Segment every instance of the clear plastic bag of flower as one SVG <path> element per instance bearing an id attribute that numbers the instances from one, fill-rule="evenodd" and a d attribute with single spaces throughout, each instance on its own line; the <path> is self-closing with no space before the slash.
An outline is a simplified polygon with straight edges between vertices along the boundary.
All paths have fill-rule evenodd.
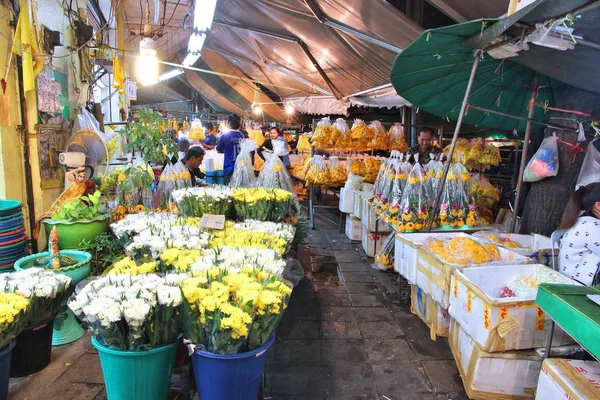
<path id="1" fill-rule="evenodd" d="M 394 268 L 395 246 L 395 235 L 391 234 L 386 237 L 377 252 L 375 256 L 375 265 L 377 269 L 386 270 L 390 270 Z"/>
<path id="2" fill-rule="evenodd" d="M 338 133 L 336 137 L 335 146 L 339 151 L 349 150 L 353 148 L 353 142 L 347 122 L 343 118 L 339 118 L 335 120 L 335 125 Z"/>
<path id="3" fill-rule="evenodd" d="M 299 138 L 296 148 L 298 151 L 309 152 L 311 151 L 311 146 L 308 134 L 301 134 Z"/>
<path id="4" fill-rule="evenodd" d="M 370 183 L 374 183 L 376 179 L 378 173 L 382 162 L 378 157 L 367 157 L 364 161 L 365 171 L 364 175 L 365 179 L 365 182 Z"/>
<path id="5" fill-rule="evenodd" d="M 527 165 L 524 172 L 524 182 L 537 182 L 546 178 L 556 176 L 558 173 L 559 164 L 558 145 L 557 137 L 555 135 L 544 138 L 540 146 Z"/>
<path id="6" fill-rule="evenodd" d="M 492 166 L 496 166 L 500 165 L 501 159 L 500 151 L 498 147 L 491 144 L 485 144 L 483 148 L 482 154 L 478 162 L 479 162 L 480 168 L 482 172 L 488 169 Z"/>
<path id="7" fill-rule="evenodd" d="M 265 154 L 266 161 L 259 175 L 257 183 L 259 186 L 267 188 L 276 188 L 285 190 L 293 193 L 293 182 L 288 172 L 280 158 L 277 155 Z"/>
<path id="8" fill-rule="evenodd" d="M 190 140 L 201 141 L 206 139 L 205 133 L 200 120 L 196 118 L 192 122 L 190 127 L 188 136 Z"/>
<path id="9" fill-rule="evenodd" d="M 329 170 L 332 184 L 336 186 L 340 186 L 344 184 L 348 177 L 348 172 L 344 163 L 340 162 L 338 157 L 333 156 L 329 158 Z"/>
<path id="10" fill-rule="evenodd" d="M 331 179 L 328 168 L 325 161 L 323 157 L 319 155 L 317 155 L 310 158 L 305 165 L 304 170 L 305 171 L 304 178 L 307 182 L 312 183 L 318 185 L 326 185 L 330 183 Z"/>
<path id="11" fill-rule="evenodd" d="M 233 173 L 230 181 L 229 186 L 234 188 L 239 187 L 253 187 L 257 185 L 257 181 L 255 176 L 252 156 L 252 152 L 256 150 L 257 146 L 255 141 L 251 139 L 243 139 L 240 146 L 240 151 L 236 159 Z"/>
<path id="12" fill-rule="evenodd" d="M 474 199 L 477 206 L 488 208 L 494 208 L 500 200 L 500 194 L 498 189 L 492 185 L 486 176 L 482 174 L 474 174 L 474 175 L 469 183 L 468 190 L 468 195 Z"/>
<path id="13" fill-rule="evenodd" d="M 432 239 L 425 244 L 426 248 L 442 260 L 448 263 L 458 265 L 481 264 L 494 262 L 500 259 L 500 255 L 496 245 L 487 243 L 480 243 L 473 238 L 466 236 L 463 236 L 450 239 Z"/>
<path id="14" fill-rule="evenodd" d="M 317 124 L 312 136 L 312 141 L 316 147 L 321 148 L 329 148 L 332 144 L 331 140 L 332 128 L 331 122 L 329 117 L 323 117 Z"/>
<path id="15" fill-rule="evenodd" d="M 397 230 L 401 232 L 403 231 L 410 232 L 418 231 L 426 227 L 429 219 L 430 209 L 428 206 L 428 201 L 425 197 L 424 192 L 424 184 L 426 179 L 426 175 L 421 165 L 416 163 L 407 177 L 407 182 L 402 193 L 402 199 L 399 208 L 400 217 L 398 219 Z"/>
<path id="16" fill-rule="evenodd" d="M 384 211 L 388 207 L 391 200 L 392 195 L 393 191 L 393 185 L 396 178 L 396 173 L 400 166 L 402 162 L 398 159 L 394 159 L 390 164 L 388 169 L 386 170 L 385 175 L 382 179 L 380 191 L 377 193 L 380 193 L 379 196 L 381 207 Z"/>
<path id="17" fill-rule="evenodd" d="M 371 122 L 368 127 L 371 132 L 373 132 L 373 136 L 368 143 L 367 148 L 374 150 L 389 150 L 389 137 L 388 133 L 383 126 L 381 122 L 376 120 Z"/>
<path id="18" fill-rule="evenodd" d="M 472 227 L 477 225 L 479 221 L 475 202 L 473 197 L 468 194 L 468 186 L 471 178 L 469 172 L 463 164 L 459 163 L 455 163 L 450 167 L 443 193 L 438 216 L 439 222 L 442 227 L 452 227 L 459 228 L 467 226 Z"/>
<path id="19" fill-rule="evenodd" d="M 194 277 L 184 280 L 181 284 L 181 290 L 183 294 L 182 313 L 184 335 L 189 340 L 209 352 L 220 354 L 235 354 L 249 351 L 261 347 L 273 333 L 281 319 L 291 293 L 291 285 L 259 269 L 243 268 L 239 273 L 232 273 L 216 267 Z"/>
<path id="20" fill-rule="evenodd" d="M 377 199 L 381 196 L 383 183 L 386 176 L 387 172 L 391 166 L 392 161 L 396 159 L 390 157 L 383 161 L 380 166 L 379 170 L 374 183 L 373 192 L 373 198 Z"/>
<path id="21" fill-rule="evenodd" d="M 153 274 L 146 274 L 134 276 L 127 275 L 113 275 L 99 278 L 90 282 L 68 303 L 69 307 L 84 324 L 90 328 L 93 336 L 102 344 L 113 349 L 134 351 L 155 348 L 173 343 L 181 333 L 180 307 L 182 296 L 178 284 L 185 276 L 176 275 L 163 277 Z"/>
<path id="22" fill-rule="evenodd" d="M 408 152 L 409 148 L 408 143 L 407 143 L 402 124 L 396 123 L 390 128 L 389 135 L 390 146 L 389 149 L 392 150 L 396 150 L 402 153 Z"/>

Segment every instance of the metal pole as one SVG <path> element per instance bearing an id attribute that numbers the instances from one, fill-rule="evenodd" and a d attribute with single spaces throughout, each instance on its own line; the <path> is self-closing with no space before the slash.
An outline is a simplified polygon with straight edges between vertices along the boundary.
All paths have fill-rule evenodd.
<path id="1" fill-rule="evenodd" d="M 411 127 L 410 131 L 411 133 L 410 142 L 410 146 L 413 147 L 416 145 L 417 141 L 416 134 L 417 114 L 414 104 L 412 108 L 411 106 Z"/>
<path id="2" fill-rule="evenodd" d="M 545 123 L 545 122 L 534 119 L 528 119 L 528 118 L 510 114 L 472 105 L 468 104 L 468 109 L 472 109 L 498 115 L 523 121 L 530 121 L 533 123 L 555 129 L 570 131 L 575 131 L 575 128 L 554 124 Z"/>
<path id="3" fill-rule="evenodd" d="M 513 212 L 513 216 L 511 224 L 511 233 L 514 233 L 519 209 L 519 205 L 522 192 L 524 170 L 526 165 L 528 153 L 528 148 L 531 135 L 532 125 L 532 120 L 535 109 L 535 105 L 534 103 L 537 97 L 538 91 L 539 73 L 536 72 L 533 78 L 533 86 L 531 94 L 531 98 L 528 106 L 529 106 L 528 118 L 523 143 L 523 147 L 521 157 L 521 162 L 519 170 L 516 195 L 515 198 L 515 202 Z"/>
<path id="4" fill-rule="evenodd" d="M 440 201 L 444 188 L 447 176 L 457 140 L 462 124 L 463 118 L 468 105 L 469 98 L 480 60 L 481 51 L 477 51 L 474 58 L 474 62 L 466 89 L 465 94 L 456 125 L 448 155 L 448 162 L 445 164 L 443 178 L 433 206 L 433 209 L 431 213 L 427 232 L 431 232 L 432 226 L 438 212 Z"/>

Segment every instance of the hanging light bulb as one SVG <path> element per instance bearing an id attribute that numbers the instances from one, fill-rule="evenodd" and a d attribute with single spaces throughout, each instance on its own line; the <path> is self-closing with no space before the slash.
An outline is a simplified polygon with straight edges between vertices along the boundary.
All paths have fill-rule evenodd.
<path id="1" fill-rule="evenodd" d="M 254 114 L 258 116 L 262 114 L 263 111 L 261 106 L 258 104 L 253 104 L 252 109 Z"/>
<path id="2" fill-rule="evenodd" d="M 295 111 L 295 107 L 290 103 L 289 103 L 285 106 L 285 110 L 288 115 L 292 115 Z"/>
<path id="3" fill-rule="evenodd" d="M 140 42 L 140 54 L 137 59 L 136 64 L 136 72 L 137 78 L 142 86 L 154 84 L 158 81 L 158 61 L 156 55 L 157 53 L 154 45 L 154 41 L 150 38 L 143 38 Z"/>

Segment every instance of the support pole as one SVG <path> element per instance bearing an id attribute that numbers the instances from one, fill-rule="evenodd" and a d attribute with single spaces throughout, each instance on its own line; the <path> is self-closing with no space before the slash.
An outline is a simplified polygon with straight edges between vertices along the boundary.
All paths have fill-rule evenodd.
<path id="1" fill-rule="evenodd" d="M 515 202 L 513 210 L 513 216 L 511 224 L 511 233 L 514 233 L 516 225 L 519 208 L 520 199 L 522 194 L 523 177 L 528 155 L 528 148 L 531 135 L 532 125 L 532 120 L 535 109 L 535 104 L 538 92 L 539 73 L 536 72 L 533 79 L 533 86 L 530 101 L 528 105 L 529 109 L 521 157 L 521 162 L 519 170 Z"/>
<path id="2" fill-rule="evenodd" d="M 469 98 L 480 60 L 481 53 L 480 49 L 475 53 L 474 62 L 466 89 L 465 94 L 456 125 L 448 155 L 448 162 L 445 164 L 443 178 L 433 206 L 433 209 L 431 213 L 427 232 L 431 232 L 432 227 L 438 212 L 439 207 L 447 176 L 459 133 L 461 128 L 466 109 L 467 109 Z"/>

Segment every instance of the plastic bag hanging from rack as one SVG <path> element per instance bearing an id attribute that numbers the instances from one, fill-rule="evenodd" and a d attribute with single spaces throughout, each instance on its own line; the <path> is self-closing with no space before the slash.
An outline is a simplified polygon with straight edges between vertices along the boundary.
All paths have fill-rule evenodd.
<path id="1" fill-rule="evenodd" d="M 543 140 L 539 148 L 529 162 L 524 172 L 524 182 L 537 182 L 548 177 L 552 177 L 557 175 L 559 166 L 558 145 L 558 141 L 556 135 L 554 134 Z"/>
<path id="2" fill-rule="evenodd" d="M 588 145 L 587 152 L 583 161 L 576 185 L 576 190 L 582 186 L 586 186 L 592 183 L 600 182 L 600 138 L 596 138 Z"/>
<path id="3" fill-rule="evenodd" d="M 259 175 L 257 182 L 259 186 L 269 188 L 278 188 L 294 193 L 294 188 L 293 183 L 291 178 L 281 159 L 277 156 L 272 154 L 265 154 L 266 161 Z"/>
<path id="4" fill-rule="evenodd" d="M 236 160 L 233 173 L 230 181 L 229 186 L 234 188 L 241 187 L 253 187 L 257 186 L 257 182 L 253 165 L 252 152 L 256 150 L 257 146 L 255 141 L 251 139 L 245 139 L 241 141 L 240 152 Z"/>

